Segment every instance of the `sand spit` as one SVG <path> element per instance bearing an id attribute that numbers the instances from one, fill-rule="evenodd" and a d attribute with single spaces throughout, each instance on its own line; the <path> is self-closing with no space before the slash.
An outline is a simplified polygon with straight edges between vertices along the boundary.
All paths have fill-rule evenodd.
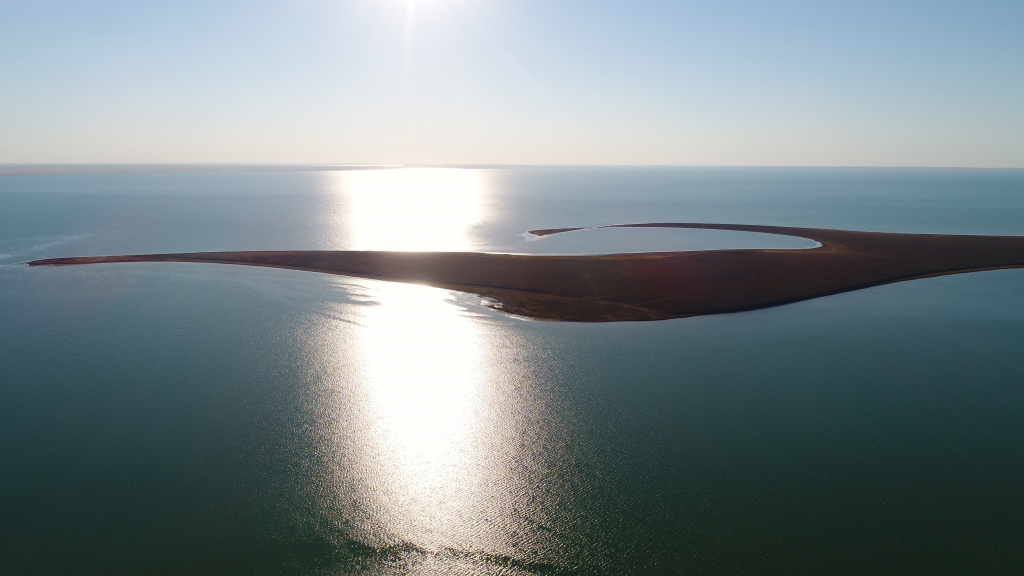
<path id="1" fill-rule="evenodd" d="M 613 226 L 710 229 L 768 233 L 801 237 L 819 242 L 821 247 L 809 249 L 756 249 L 561 256 L 427 252 L 312 251 L 213 252 L 57 258 L 28 262 L 32 266 L 55 266 L 123 262 L 200 262 L 285 268 L 426 285 L 476 294 L 491 299 L 495 308 L 508 313 L 548 320 L 595 322 L 655 320 L 758 309 L 904 280 L 975 271 L 1024 267 L 1024 237 L 885 233 L 752 225 L 681 223 L 648 223 Z M 581 229 L 563 228 L 529 231 L 540 236 Z"/>

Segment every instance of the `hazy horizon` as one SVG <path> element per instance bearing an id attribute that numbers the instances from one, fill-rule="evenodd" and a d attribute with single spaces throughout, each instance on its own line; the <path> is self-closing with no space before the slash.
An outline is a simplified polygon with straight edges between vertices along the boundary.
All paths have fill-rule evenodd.
<path id="1" fill-rule="evenodd" d="M 463 169 L 468 170 L 548 168 L 634 169 L 783 170 L 811 170 L 862 171 L 881 170 L 904 171 L 968 171 L 1021 172 L 1024 168 L 1005 167 L 935 166 L 807 165 L 720 165 L 579 164 L 575 165 L 563 164 L 370 164 L 241 162 L 237 163 L 215 162 L 182 163 L 174 162 L 96 163 L 73 163 L 28 162 L 24 163 L 0 163 L 0 176 L 155 174 L 194 173 L 295 172 L 407 169 Z"/>
<path id="2" fill-rule="evenodd" d="M 693 2 L 596 3 L 525 0 L 378 0 L 140 4 L 120 1 L 89 3 L 60 1 L 0 2 L 0 143 L 0 164 L 303 164 L 775 166 L 1024 168 L 1024 37 L 1017 32 L 1024 4 L 988 1 L 964 5 L 950 2 L 850 3 L 795 0 L 740 0 L 708 6 Z"/>

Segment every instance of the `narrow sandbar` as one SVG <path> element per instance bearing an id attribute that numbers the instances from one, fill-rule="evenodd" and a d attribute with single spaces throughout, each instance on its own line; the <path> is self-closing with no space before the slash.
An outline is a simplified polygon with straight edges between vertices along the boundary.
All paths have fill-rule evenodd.
<path id="1" fill-rule="evenodd" d="M 212 252 L 57 258 L 28 262 L 32 266 L 55 266 L 123 262 L 200 262 L 284 268 L 427 285 L 476 294 L 493 300 L 493 307 L 504 312 L 541 319 L 591 322 L 655 320 L 758 309 L 904 280 L 973 271 L 1024 267 L 1024 237 L 885 233 L 752 225 L 685 223 L 616 224 L 620 227 L 691 228 L 755 232 L 802 237 L 822 244 L 810 249 L 754 249 L 560 256 L 434 252 L 289 251 Z M 561 228 L 530 231 L 541 236 L 581 229 Z"/>

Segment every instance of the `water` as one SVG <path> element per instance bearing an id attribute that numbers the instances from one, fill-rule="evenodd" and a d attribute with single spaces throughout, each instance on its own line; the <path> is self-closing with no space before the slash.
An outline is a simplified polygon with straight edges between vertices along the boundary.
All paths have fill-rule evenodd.
<path id="1" fill-rule="evenodd" d="M 1024 270 L 1007 270 L 917 280 L 753 312 L 644 323 L 590 324 L 526 321 L 489 310 L 474 296 L 434 289 L 283 270 L 195 264 L 128 264 L 42 269 L 19 265 L 29 259 L 77 255 L 211 250 L 330 249 L 458 250 L 549 253 L 809 246 L 801 239 L 696 231 L 595 230 L 531 241 L 528 229 L 654 221 L 728 222 L 888 231 L 1024 235 L 1024 171 L 520 168 L 485 170 L 433 169 L 295 173 L 8 176 L 0 182 L 0 572 L 14 574 L 628 574 L 1015 573 L 1024 563 Z"/>

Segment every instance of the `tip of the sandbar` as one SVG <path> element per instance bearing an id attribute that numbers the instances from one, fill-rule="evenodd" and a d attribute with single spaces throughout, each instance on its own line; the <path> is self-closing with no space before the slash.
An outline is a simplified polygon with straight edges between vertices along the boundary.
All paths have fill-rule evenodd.
<path id="1" fill-rule="evenodd" d="M 594 227 L 572 227 L 568 228 L 540 229 L 527 231 L 528 234 L 538 237 L 546 236 L 561 233 L 589 229 L 594 229 Z"/>

